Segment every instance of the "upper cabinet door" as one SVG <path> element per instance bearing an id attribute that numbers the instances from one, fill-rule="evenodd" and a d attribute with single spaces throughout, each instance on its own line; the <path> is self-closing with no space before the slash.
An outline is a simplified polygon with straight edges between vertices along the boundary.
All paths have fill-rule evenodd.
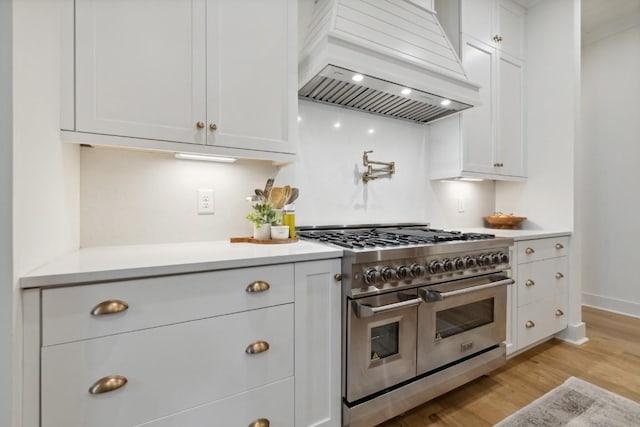
<path id="1" fill-rule="evenodd" d="M 525 11 L 521 6 L 505 0 L 500 0 L 497 10 L 497 17 L 500 40 L 498 44 L 499 49 L 504 52 L 519 58 L 524 58 Z"/>
<path id="2" fill-rule="evenodd" d="M 463 66 L 467 73 L 469 80 L 481 85 L 480 92 L 481 104 L 462 113 L 463 152 L 462 170 L 470 172 L 490 174 L 495 173 L 494 161 L 495 115 L 496 55 L 495 49 L 490 46 L 467 37 L 463 37 L 462 44 L 462 60 Z"/>
<path id="3" fill-rule="evenodd" d="M 496 42 L 494 39 L 496 23 L 494 22 L 495 18 L 494 7 L 494 0 L 461 0 L 461 6 L 460 10 L 461 16 L 461 31 L 491 46 L 495 46 Z"/>
<path id="4" fill-rule="evenodd" d="M 500 174 L 525 178 L 524 118 L 524 81 L 523 63 L 517 59 L 502 55 L 498 59 L 498 74 L 499 78 L 498 91 L 498 128 L 497 157 L 501 163 Z"/>
<path id="5" fill-rule="evenodd" d="M 205 0 L 76 0 L 76 131 L 180 142 L 205 144 L 206 132 L 203 128 L 206 120 L 205 23 L 206 15 Z"/>
<path id="6" fill-rule="evenodd" d="M 211 145 L 261 151 L 293 153 L 294 136 L 297 126 L 297 96 L 296 85 L 297 79 L 296 32 L 297 6 L 295 0 L 207 0 L 207 144 Z"/>

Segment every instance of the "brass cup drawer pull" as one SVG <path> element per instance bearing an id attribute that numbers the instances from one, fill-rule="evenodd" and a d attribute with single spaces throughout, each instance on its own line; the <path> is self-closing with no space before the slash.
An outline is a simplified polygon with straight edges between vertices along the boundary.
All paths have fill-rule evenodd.
<path id="1" fill-rule="evenodd" d="M 536 284 L 535 283 L 533 280 L 529 279 L 525 282 L 525 285 L 528 287 L 530 287 Z"/>
<path id="2" fill-rule="evenodd" d="M 535 253 L 535 250 L 533 248 L 529 247 L 527 247 L 525 251 L 525 253 L 529 255 Z"/>
<path id="3" fill-rule="evenodd" d="M 557 317 L 565 315 L 564 314 L 564 312 L 562 310 L 558 309 L 557 309 L 555 313 L 555 314 Z"/>
<path id="4" fill-rule="evenodd" d="M 126 377 L 118 375 L 111 375 L 102 378 L 96 381 L 89 389 L 89 393 L 93 395 L 105 393 L 113 391 L 123 387 L 128 381 Z"/>
<path id="5" fill-rule="evenodd" d="M 559 250 L 564 248 L 564 246 L 560 243 L 556 243 L 555 245 L 555 249 Z"/>
<path id="6" fill-rule="evenodd" d="M 556 280 L 557 279 L 560 279 L 565 277 L 563 273 L 559 272 L 558 271 L 555 275 Z"/>
<path id="7" fill-rule="evenodd" d="M 534 322 L 529 320 L 529 321 L 526 322 L 525 327 L 529 329 L 535 327 L 535 323 Z"/>
<path id="8" fill-rule="evenodd" d="M 247 346 L 245 350 L 245 353 L 250 354 L 257 354 L 265 352 L 270 348 L 268 342 L 264 341 L 257 341 Z"/>
<path id="9" fill-rule="evenodd" d="M 270 422 L 268 419 L 264 418 L 259 418 L 249 424 L 248 427 L 270 427 Z"/>
<path id="10" fill-rule="evenodd" d="M 123 301 L 119 300 L 106 300 L 96 305 L 91 311 L 91 315 L 96 316 L 107 315 L 119 313 L 124 311 L 128 309 L 129 307 L 127 303 Z"/>
<path id="11" fill-rule="evenodd" d="M 270 289 L 270 284 L 264 281 L 254 281 L 246 287 L 246 292 L 249 293 L 256 293 L 265 292 Z"/>

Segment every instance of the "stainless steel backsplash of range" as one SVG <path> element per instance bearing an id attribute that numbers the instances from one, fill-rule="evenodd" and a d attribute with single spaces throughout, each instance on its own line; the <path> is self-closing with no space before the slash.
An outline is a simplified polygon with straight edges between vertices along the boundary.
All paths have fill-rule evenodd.
<path id="1" fill-rule="evenodd" d="M 509 249 L 513 241 L 488 234 L 464 233 L 430 229 L 428 224 L 397 224 L 330 227 L 301 227 L 298 231 L 299 237 L 344 247 L 342 266 L 343 283 L 342 320 L 343 341 L 342 358 L 343 426 L 373 426 L 495 369 L 505 363 L 507 288 L 513 281 L 509 276 Z"/>

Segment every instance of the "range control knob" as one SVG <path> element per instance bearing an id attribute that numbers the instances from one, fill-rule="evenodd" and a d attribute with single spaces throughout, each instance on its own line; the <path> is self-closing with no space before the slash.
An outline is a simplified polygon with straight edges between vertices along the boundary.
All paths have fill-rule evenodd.
<path id="1" fill-rule="evenodd" d="M 454 268 L 457 270 L 461 270 L 465 268 L 465 263 L 461 258 L 457 257 L 456 256 L 453 260 Z"/>
<path id="2" fill-rule="evenodd" d="M 402 265 L 397 268 L 397 275 L 400 280 L 409 280 L 413 278 L 412 268 Z"/>
<path id="3" fill-rule="evenodd" d="M 432 261 L 428 264 L 428 269 L 430 273 L 435 274 L 442 272 L 443 268 L 442 263 L 436 260 Z"/>
<path id="4" fill-rule="evenodd" d="M 453 270 L 454 268 L 454 263 L 449 259 L 444 259 L 442 262 L 442 263 L 444 270 L 448 272 Z"/>
<path id="5" fill-rule="evenodd" d="M 475 258 L 469 257 L 471 256 L 467 256 L 463 258 L 463 261 L 466 267 L 468 268 L 472 268 L 476 266 L 476 262 Z"/>
<path id="6" fill-rule="evenodd" d="M 371 285 L 375 285 L 379 280 L 380 282 L 380 273 L 374 268 L 369 268 L 363 272 L 363 279 L 366 284 Z"/>
<path id="7" fill-rule="evenodd" d="M 491 263 L 494 264 L 498 264 L 501 262 L 501 258 L 499 254 L 500 253 L 494 253 L 490 254 L 491 259 Z"/>
<path id="8" fill-rule="evenodd" d="M 422 265 L 416 264 L 412 264 L 411 268 L 411 272 L 414 278 L 419 278 L 425 275 L 426 270 L 424 266 Z"/>
<path id="9" fill-rule="evenodd" d="M 500 263 L 509 263 L 509 256 L 506 254 L 502 252 L 498 252 L 497 254 L 500 259 Z"/>
<path id="10" fill-rule="evenodd" d="M 491 257 L 488 255 L 484 254 L 479 256 L 477 261 L 479 266 L 486 266 L 490 265 L 491 261 Z"/>
<path id="11" fill-rule="evenodd" d="M 392 268 L 388 267 L 383 267 L 380 274 L 383 281 L 387 282 L 392 281 L 396 279 L 396 270 Z"/>

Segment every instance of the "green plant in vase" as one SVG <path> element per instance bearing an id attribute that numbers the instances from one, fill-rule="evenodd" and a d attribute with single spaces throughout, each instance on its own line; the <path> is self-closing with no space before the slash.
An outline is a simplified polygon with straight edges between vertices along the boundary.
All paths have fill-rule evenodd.
<path id="1" fill-rule="evenodd" d="M 270 239 L 271 225 L 277 222 L 277 213 L 270 202 L 267 201 L 263 202 L 257 203 L 252 206 L 253 210 L 247 214 L 246 218 L 253 223 L 253 237 L 256 239 L 264 239 L 262 240 Z"/>

